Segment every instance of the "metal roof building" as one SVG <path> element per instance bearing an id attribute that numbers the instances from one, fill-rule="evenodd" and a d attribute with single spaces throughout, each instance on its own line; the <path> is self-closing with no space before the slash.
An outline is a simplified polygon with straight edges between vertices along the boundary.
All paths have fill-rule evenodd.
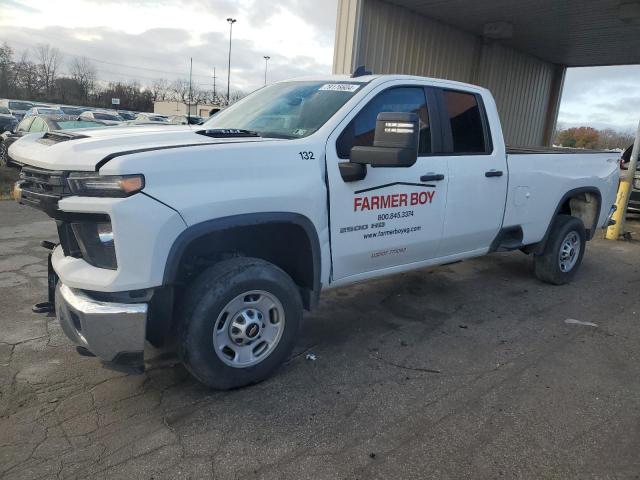
<path id="1" fill-rule="evenodd" d="M 496 98 L 507 142 L 513 145 L 548 145 L 555 129 L 566 67 L 640 64 L 640 0 L 339 0 L 333 68 L 334 73 L 351 73 L 357 65 L 364 65 L 375 73 L 403 73 L 450 79 L 476 84 L 489 88 Z"/>

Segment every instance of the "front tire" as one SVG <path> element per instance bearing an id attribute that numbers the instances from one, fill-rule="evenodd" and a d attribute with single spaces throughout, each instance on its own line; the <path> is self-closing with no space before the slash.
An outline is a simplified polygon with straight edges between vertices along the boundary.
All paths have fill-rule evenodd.
<path id="1" fill-rule="evenodd" d="M 303 309 L 299 290 L 289 275 L 273 264 L 256 258 L 236 258 L 220 262 L 206 270 L 188 287 L 182 306 L 182 320 L 180 336 L 179 354 L 184 365 L 191 374 L 202 383 L 214 389 L 225 390 L 257 383 L 269 377 L 290 354 L 294 346 L 301 321 Z"/>
<path id="2" fill-rule="evenodd" d="M 560 285 L 568 283 L 572 280 L 581 264 L 586 244 L 586 234 L 584 226 L 580 219 L 567 215 L 558 215 L 553 225 L 543 253 L 534 257 L 534 274 L 539 280 L 556 285 Z"/>

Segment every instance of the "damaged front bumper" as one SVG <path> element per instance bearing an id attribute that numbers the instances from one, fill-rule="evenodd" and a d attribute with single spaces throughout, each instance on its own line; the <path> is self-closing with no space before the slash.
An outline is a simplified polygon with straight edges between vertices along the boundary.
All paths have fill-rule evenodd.
<path id="1" fill-rule="evenodd" d="M 78 347 L 81 353 L 95 355 L 109 368 L 130 373 L 140 373 L 144 371 L 144 351 L 147 319 L 149 307 L 147 303 L 119 303 L 99 301 L 91 298 L 83 291 L 71 288 L 58 281 L 55 293 L 55 307 L 57 317 L 66 336 Z"/>

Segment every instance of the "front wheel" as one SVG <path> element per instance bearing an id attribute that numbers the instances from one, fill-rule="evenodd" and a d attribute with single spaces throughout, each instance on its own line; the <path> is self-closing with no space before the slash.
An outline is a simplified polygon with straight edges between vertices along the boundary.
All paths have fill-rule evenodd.
<path id="1" fill-rule="evenodd" d="M 557 285 L 569 283 L 575 275 L 582 261 L 586 245 L 586 234 L 584 226 L 580 219 L 567 215 L 559 215 L 553 225 L 543 253 L 534 257 L 534 272 L 537 278 L 545 282 Z"/>
<path id="2" fill-rule="evenodd" d="M 1 140 L 0 147 L 0 166 L 5 167 L 9 166 L 8 165 L 8 148 L 5 142 Z"/>
<path id="3" fill-rule="evenodd" d="M 190 285 L 183 301 L 181 337 L 179 352 L 182 360 L 188 371 L 201 382 L 213 388 L 223 390 L 240 387 L 264 380 L 286 359 L 293 349 L 301 320 L 303 308 L 298 288 L 289 276 L 277 266 L 262 260 L 253 258 L 236 258 L 221 262 L 206 270 Z"/>

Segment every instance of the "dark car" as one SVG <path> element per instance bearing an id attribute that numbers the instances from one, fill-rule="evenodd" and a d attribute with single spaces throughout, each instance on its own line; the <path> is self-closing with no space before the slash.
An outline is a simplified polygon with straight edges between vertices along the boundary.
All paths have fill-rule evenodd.
<path id="1" fill-rule="evenodd" d="M 0 134 L 7 131 L 12 132 L 16 127 L 18 123 L 17 119 L 11 112 L 7 107 L 0 106 Z"/>
<path id="2" fill-rule="evenodd" d="M 633 184 L 633 188 L 631 193 L 629 202 L 628 207 L 628 213 L 636 214 L 640 214 L 640 164 L 638 164 Z M 630 161 L 633 147 L 631 144 L 623 153 L 621 159 L 621 166 L 624 170 L 628 169 L 628 165 Z"/>
<path id="3" fill-rule="evenodd" d="M 134 120 L 135 119 L 137 115 L 135 112 L 120 110 L 118 110 L 118 114 L 126 121 Z"/>
<path id="4" fill-rule="evenodd" d="M 14 133 L 5 134 L 0 145 L 0 166 L 19 166 L 19 163 L 15 161 L 9 156 L 8 151 L 10 145 L 23 136 L 30 133 L 41 132 L 46 132 L 56 130 L 63 130 L 89 128 L 100 128 L 108 126 L 105 123 L 94 121 L 76 119 L 70 116 L 64 115 L 60 116 L 26 116 L 17 126 Z"/>

